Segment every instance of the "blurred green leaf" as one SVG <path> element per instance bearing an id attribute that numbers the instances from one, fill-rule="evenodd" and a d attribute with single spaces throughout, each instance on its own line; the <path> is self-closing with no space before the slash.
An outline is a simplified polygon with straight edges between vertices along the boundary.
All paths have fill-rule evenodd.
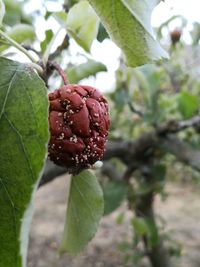
<path id="1" fill-rule="evenodd" d="M 100 23 L 98 32 L 97 39 L 99 42 L 103 42 L 105 40 L 103 39 L 109 38 L 109 36 L 105 28 L 102 23 Z"/>
<path id="2" fill-rule="evenodd" d="M 52 13 L 53 17 L 62 25 L 65 26 L 66 25 L 67 17 L 67 13 L 63 11 L 59 11 L 61 12 L 56 12 Z"/>
<path id="3" fill-rule="evenodd" d="M 165 180 L 166 170 L 166 165 L 162 164 L 158 164 L 154 166 L 152 170 L 152 173 L 156 181 L 157 181 L 161 182 Z"/>
<path id="4" fill-rule="evenodd" d="M 148 245 L 151 249 L 152 248 L 156 245 L 157 245 L 159 236 L 158 237 L 158 232 L 157 228 L 155 224 L 154 218 L 148 218 L 147 220 L 146 218 L 146 223 L 148 227 L 148 232 L 147 236 L 148 240 Z"/>
<path id="5" fill-rule="evenodd" d="M 19 43 L 22 43 L 28 40 L 34 40 L 34 39 L 36 36 L 34 27 L 26 24 L 18 24 L 13 27 L 12 28 L 10 31 L 6 32 L 9 37 L 10 37 Z"/>
<path id="6" fill-rule="evenodd" d="M 131 259 L 135 266 L 136 265 L 137 266 L 139 264 L 143 257 L 143 254 L 139 251 L 134 251 L 134 252 L 131 257 Z"/>
<path id="7" fill-rule="evenodd" d="M 134 0 L 123 0 L 119 1 L 113 0 L 106 0 L 102 1 L 96 0 L 89 0 L 89 1 L 99 16 L 104 26 L 111 37 L 122 50 L 126 57 L 127 64 L 132 67 L 134 67 L 148 63 L 159 59 L 168 57 L 167 53 L 162 49 L 158 42 L 154 39 L 151 26 L 151 13 L 155 6 L 157 5 L 158 1 L 154 0 L 145 1 L 143 0 L 138 1 Z"/>
<path id="8" fill-rule="evenodd" d="M 116 219 L 116 223 L 120 225 L 124 222 L 124 217 L 125 219 L 124 213 L 120 213 L 117 217 Z"/>
<path id="9" fill-rule="evenodd" d="M 0 25 L 1 27 L 2 23 L 5 13 L 5 5 L 3 1 L 1 0 L 0 1 Z"/>
<path id="10" fill-rule="evenodd" d="M 4 0 L 5 5 L 6 9 L 5 17 L 4 18 L 3 22 L 11 26 L 15 25 L 21 21 L 21 7 L 20 3 L 15 0 Z"/>
<path id="11" fill-rule="evenodd" d="M 80 1 L 82 0 L 65 0 L 65 4 L 69 7 L 71 7 Z"/>
<path id="12" fill-rule="evenodd" d="M 82 1 L 72 7 L 69 12 L 67 18 L 66 27 L 69 34 L 86 52 L 90 52 L 90 48 L 93 41 L 96 37 L 98 32 L 99 22 L 99 20 L 96 14 L 87 1 Z"/>
<path id="13" fill-rule="evenodd" d="M 89 171 L 85 170 L 79 174 L 72 177 L 71 185 L 68 203 L 66 218 L 64 233 L 63 238 L 61 245 L 60 252 L 61 253 L 67 252 L 74 255 L 80 252 L 87 244 L 91 240 L 95 233 L 97 229 L 100 220 L 103 214 L 103 193 L 96 177 Z"/>
<path id="14" fill-rule="evenodd" d="M 148 218 L 136 217 L 132 219 L 132 224 L 136 233 L 141 237 L 145 235 L 147 237 L 148 245 L 151 248 L 155 246 L 157 244 L 158 240 L 158 234 L 156 226 L 153 218 Z"/>
<path id="15" fill-rule="evenodd" d="M 151 186 L 147 183 L 143 183 L 139 185 L 137 192 L 137 194 L 142 194 L 140 195 L 145 194 L 146 194 L 151 191 L 155 188 L 155 184 L 152 184 Z"/>
<path id="16" fill-rule="evenodd" d="M 42 53 L 44 53 L 47 47 L 54 35 L 53 31 L 50 29 L 46 31 L 45 32 L 45 38 L 41 43 L 40 45 Z"/>
<path id="17" fill-rule="evenodd" d="M 36 36 L 34 28 L 30 25 L 24 24 L 17 24 L 17 25 L 12 27 L 12 29 L 6 32 L 7 35 L 14 40 L 19 43 L 24 43 L 31 40 L 34 40 Z M 8 45 L 3 45 L 0 47 L 0 51 L 2 51 L 8 48 L 10 46 Z"/>
<path id="18" fill-rule="evenodd" d="M 23 3 L 16 0 L 3 0 L 6 8 L 6 12 L 4 17 L 3 22 L 8 25 L 13 26 L 17 25 L 18 23 L 22 23 L 31 24 L 32 22 L 32 16 L 25 14 L 24 10 L 23 9 Z"/>
<path id="19" fill-rule="evenodd" d="M 196 22 L 194 23 L 193 24 L 193 29 L 191 33 L 193 42 L 193 45 L 198 45 L 200 38 L 200 23 Z"/>
<path id="20" fill-rule="evenodd" d="M 125 198 L 127 194 L 127 185 L 122 181 L 110 181 L 103 187 L 104 199 L 104 214 L 106 215 L 112 212 L 117 208 L 119 207 L 122 202 Z"/>
<path id="21" fill-rule="evenodd" d="M 77 66 L 70 68 L 67 69 L 67 73 L 70 83 L 77 83 L 81 80 L 90 76 L 94 76 L 99 72 L 103 71 L 107 71 L 107 69 L 105 65 L 100 62 L 98 62 L 93 60 L 89 60 L 85 63 L 83 63 Z"/>
<path id="22" fill-rule="evenodd" d="M 121 87 L 119 91 L 118 89 L 115 94 L 115 100 L 117 105 L 122 108 L 123 106 L 127 104 L 130 98 L 127 91 L 122 89 Z"/>
<path id="23" fill-rule="evenodd" d="M 127 252 L 131 249 L 131 244 L 127 242 L 123 242 L 118 245 L 118 249 L 122 252 L 126 253 Z"/>
<path id="24" fill-rule="evenodd" d="M 148 225 L 146 224 L 146 220 L 143 218 L 135 217 L 134 219 L 133 217 L 132 224 L 136 233 L 140 236 L 142 236 L 148 232 Z"/>
<path id="25" fill-rule="evenodd" d="M 130 97 L 127 91 L 123 87 L 123 85 L 117 85 L 119 86 L 114 92 L 110 94 L 111 97 L 114 102 L 115 107 L 117 112 L 122 112 L 126 104 L 127 105 L 129 103 L 130 99 Z"/>
<path id="26" fill-rule="evenodd" d="M 193 95 L 193 94 L 185 90 L 182 90 L 178 99 L 178 106 L 179 110 L 182 115 L 184 119 L 187 119 L 193 116 L 198 109 L 199 105 L 199 100 L 197 95 Z"/>

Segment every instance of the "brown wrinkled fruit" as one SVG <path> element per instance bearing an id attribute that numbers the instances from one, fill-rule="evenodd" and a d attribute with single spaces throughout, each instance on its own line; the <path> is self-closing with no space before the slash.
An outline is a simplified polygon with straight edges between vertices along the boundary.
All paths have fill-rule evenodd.
<path id="1" fill-rule="evenodd" d="M 108 105 L 106 100 L 98 90 L 90 86 L 74 85 L 69 84 L 63 86 L 59 89 L 49 94 L 49 100 L 50 104 L 49 111 L 49 125 L 50 129 L 49 154 L 50 159 L 57 164 L 68 168 L 70 173 L 76 173 L 92 165 L 103 157 L 109 127 L 110 123 L 108 111 Z"/>

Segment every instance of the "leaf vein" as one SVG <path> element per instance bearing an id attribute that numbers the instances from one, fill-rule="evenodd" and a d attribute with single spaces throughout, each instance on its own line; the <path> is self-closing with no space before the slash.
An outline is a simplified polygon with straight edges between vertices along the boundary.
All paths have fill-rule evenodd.
<path id="1" fill-rule="evenodd" d="M 22 135 L 20 133 L 18 130 L 7 116 L 5 113 L 3 114 L 5 118 L 9 124 L 10 126 L 17 135 L 19 137 L 20 141 L 25 157 L 28 164 L 29 169 L 31 174 L 31 178 L 34 183 L 34 176 L 33 169 L 30 162 L 28 154 L 26 150 Z"/>
<path id="2" fill-rule="evenodd" d="M 16 210 L 15 205 L 5 184 L 4 183 L 2 178 L 0 176 L 0 183 L 2 184 L 2 188 L 3 188 L 7 196 L 9 203 L 10 201 L 13 216 L 13 220 L 14 220 L 13 226 L 15 238 L 16 241 L 17 239 L 17 226 L 16 224 L 17 222 L 15 210 L 15 208 Z M 15 258 L 17 258 L 17 254 L 15 251 Z"/>
<path id="3" fill-rule="evenodd" d="M 4 112 L 6 105 L 7 100 L 10 92 L 11 90 L 12 85 L 14 81 L 17 71 L 17 69 L 16 69 L 12 77 L 6 92 L 5 98 L 3 103 L 2 108 L 0 115 L 0 120 L 2 116 L 2 115 Z"/>
<path id="4" fill-rule="evenodd" d="M 76 181 L 74 179 L 74 183 L 75 187 L 80 195 L 84 202 L 88 208 L 89 210 L 93 221 L 95 221 L 95 219 L 94 215 L 90 206 L 85 199 L 85 198 L 78 185 Z"/>

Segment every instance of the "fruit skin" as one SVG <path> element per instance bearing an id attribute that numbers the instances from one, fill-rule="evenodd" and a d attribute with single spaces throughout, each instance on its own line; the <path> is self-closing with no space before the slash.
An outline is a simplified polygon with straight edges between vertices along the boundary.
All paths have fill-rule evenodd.
<path id="1" fill-rule="evenodd" d="M 98 90 L 89 86 L 67 84 L 63 86 L 59 89 L 49 94 L 49 100 L 50 104 L 49 109 L 49 121 L 50 139 L 48 148 L 49 158 L 57 164 L 66 167 L 69 173 L 76 174 L 82 170 L 89 167 L 102 158 L 105 150 L 105 145 L 109 130 L 110 122 L 108 111 L 108 104 L 106 100 Z"/>

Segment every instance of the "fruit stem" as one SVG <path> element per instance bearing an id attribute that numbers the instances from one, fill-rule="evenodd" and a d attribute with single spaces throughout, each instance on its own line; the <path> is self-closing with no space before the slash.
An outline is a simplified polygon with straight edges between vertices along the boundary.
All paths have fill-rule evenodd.
<path id="1" fill-rule="evenodd" d="M 63 81 L 64 85 L 68 85 L 69 83 L 69 81 L 64 70 L 62 69 L 60 65 L 54 62 L 51 62 L 50 65 L 51 68 L 57 70 L 61 77 Z"/>

